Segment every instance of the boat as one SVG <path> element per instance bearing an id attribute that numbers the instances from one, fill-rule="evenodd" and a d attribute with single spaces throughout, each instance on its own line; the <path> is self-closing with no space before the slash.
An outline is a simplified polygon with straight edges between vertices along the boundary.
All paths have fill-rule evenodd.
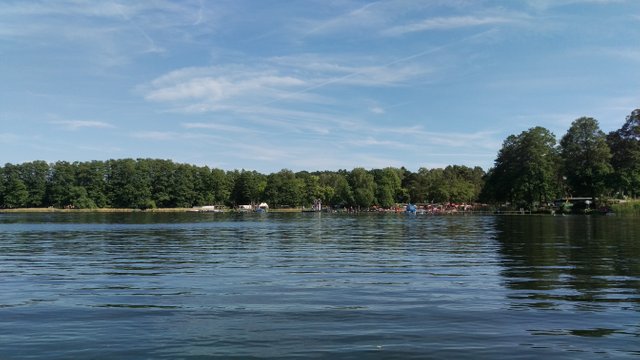
<path id="1" fill-rule="evenodd" d="M 410 203 L 406 205 L 405 212 L 408 214 L 416 214 L 417 209 L 416 206 L 417 205 L 411 204 Z"/>

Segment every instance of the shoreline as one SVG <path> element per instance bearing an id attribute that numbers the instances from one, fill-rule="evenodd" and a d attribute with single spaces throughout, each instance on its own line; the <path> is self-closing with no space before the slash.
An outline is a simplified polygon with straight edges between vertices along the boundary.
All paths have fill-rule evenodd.
<path id="1" fill-rule="evenodd" d="M 124 208 L 105 208 L 83 209 L 71 209 L 49 208 L 15 208 L 13 209 L 0 209 L 0 214 L 3 213 L 182 213 L 186 212 L 209 213 L 213 213 L 206 211 L 194 211 L 194 208 L 160 208 L 141 210 L 142 209 Z M 277 213 L 294 212 L 302 212 L 302 209 L 270 209 L 269 212 Z M 231 210 L 223 210 L 222 213 L 232 213 L 237 211 Z"/>

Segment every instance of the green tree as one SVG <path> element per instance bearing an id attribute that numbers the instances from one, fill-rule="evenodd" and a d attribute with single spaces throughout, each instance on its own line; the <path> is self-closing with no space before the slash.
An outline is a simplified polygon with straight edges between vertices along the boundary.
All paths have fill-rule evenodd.
<path id="1" fill-rule="evenodd" d="M 176 167 L 171 180 L 172 204 L 175 207 L 192 207 L 196 201 L 196 193 L 194 187 L 195 178 L 194 173 L 194 169 L 191 165 L 183 164 L 178 164 Z"/>
<path id="2" fill-rule="evenodd" d="M 89 209 L 96 208 L 96 204 L 89 196 L 87 191 L 84 187 L 80 186 L 71 186 L 69 196 L 70 205 L 78 209 Z"/>
<path id="3" fill-rule="evenodd" d="M 598 121 L 592 118 L 583 117 L 574 121 L 569 129 L 560 142 L 561 155 L 564 172 L 573 195 L 582 196 L 588 195 L 595 201 L 596 197 L 602 194 L 606 189 L 606 179 L 613 170 L 610 164 L 611 154 L 605 135 L 599 127 Z"/>
<path id="4" fill-rule="evenodd" d="M 54 206 L 60 208 L 71 205 L 72 202 L 70 196 L 72 187 L 75 186 L 75 168 L 73 164 L 65 161 L 58 161 L 52 166 L 48 192 L 49 199 L 49 203 Z"/>
<path id="5" fill-rule="evenodd" d="M 211 185 L 211 169 L 207 166 L 202 167 L 192 166 L 193 186 L 194 196 L 194 200 L 193 205 L 198 206 L 214 204 L 214 197 L 213 188 Z"/>
<path id="6" fill-rule="evenodd" d="M 169 208 L 175 206 L 173 195 L 173 179 L 176 166 L 171 160 L 165 160 L 157 159 L 149 162 L 150 180 L 152 196 L 152 199 L 157 206 L 163 208 Z"/>
<path id="7" fill-rule="evenodd" d="M 233 186 L 232 180 L 223 170 L 219 169 L 212 169 L 210 179 L 210 186 L 213 192 L 213 198 L 212 203 L 217 204 L 229 203 L 232 190 Z"/>
<path id="8" fill-rule="evenodd" d="M 319 182 L 322 189 L 322 194 L 321 199 L 324 204 L 328 204 L 333 207 L 341 208 L 354 205 L 353 194 L 346 177 L 347 172 L 342 170 L 337 172 L 324 172 L 319 175 Z"/>
<path id="9" fill-rule="evenodd" d="M 88 207 L 97 207 L 102 208 L 107 206 L 108 202 L 106 191 L 106 164 L 102 161 L 91 161 L 89 162 L 74 163 L 75 167 L 75 183 L 76 185 L 85 189 L 86 197 L 91 201 L 83 201 L 82 206 L 87 208 L 86 204 L 93 204 Z M 78 196 L 73 196 L 75 202 L 77 202 Z M 77 194 L 81 190 L 74 190 Z"/>
<path id="10" fill-rule="evenodd" d="M 46 204 L 47 181 L 49 176 L 50 166 L 44 161 L 34 161 L 21 164 L 20 166 L 20 175 L 26 187 L 29 194 L 26 205 L 28 207 L 40 207 Z"/>
<path id="11" fill-rule="evenodd" d="M 399 169 L 389 167 L 379 170 L 373 170 L 376 191 L 375 195 L 377 204 L 384 208 L 389 208 L 395 205 L 399 201 L 403 194 L 401 177 L 402 171 Z"/>
<path id="12" fill-rule="evenodd" d="M 534 127 L 516 136 L 511 134 L 504 142 L 495 161 L 495 165 L 488 175 L 482 196 L 485 200 L 502 202 L 507 201 L 517 206 L 524 206 L 533 207 L 538 203 L 544 203 L 550 201 L 559 193 L 558 174 L 558 165 L 559 161 L 555 137 L 550 131 L 541 127 Z"/>
<path id="13" fill-rule="evenodd" d="M 20 176 L 20 171 L 18 166 L 10 164 L 6 164 L 3 169 L 2 173 L 3 177 L 0 182 L 3 182 L 2 188 L 4 189 L 3 206 L 9 208 L 20 208 L 26 206 L 29 199 L 29 193 L 26 186 Z"/>
<path id="14" fill-rule="evenodd" d="M 231 175 L 234 180 L 233 188 L 231 194 L 231 202 L 233 205 L 256 204 L 262 197 L 266 184 L 266 177 L 263 175 L 255 171 L 247 171 L 243 170 L 239 172 L 237 170 Z"/>
<path id="15" fill-rule="evenodd" d="M 640 195 L 640 109 L 636 109 L 627 117 L 625 122 L 621 128 L 608 134 L 607 141 L 612 153 L 611 164 L 613 168 L 612 181 L 612 187 L 617 190 L 620 195 L 629 195 L 633 197 Z"/>
<path id="16" fill-rule="evenodd" d="M 304 181 L 296 178 L 296 175 L 290 170 L 284 169 L 276 173 L 274 173 L 267 176 L 267 183 L 264 192 L 264 198 L 272 206 L 277 207 L 285 205 L 292 206 L 297 206 L 302 204 L 304 193 Z"/>
<path id="17" fill-rule="evenodd" d="M 4 168 L 0 166 L 0 208 L 4 208 L 6 207 L 4 199 L 5 197 L 5 177 Z"/>
<path id="18" fill-rule="evenodd" d="M 482 177 L 485 173 L 479 168 L 475 168 L 473 169 L 466 166 L 456 165 L 448 166 L 443 170 L 439 185 L 448 196 L 447 201 L 455 203 L 470 203 L 474 201 L 478 198 L 480 185 L 482 181 Z"/>
<path id="19" fill-rule="evenodd" d="M 321 199 L 319 200 L 324 201 L 325 195 L 325 191 L 328 191 L 327 188 L 323 187 L 320 182 L 320 176 L 303 171 L 296 173 L 296 178 L 300 179 L 303 183 L 303 188 L 302 205 L 307 206 L 313 204 L 316 199 Z"/>
<path id="20" fill-rule="evenodd" d="M 428 197 L 429 192 L 430 174 L 430 170 L 422 166 L 417 173 L 413 173 L 407 177 L 407 185 L 410 201 L 416 203 L 426 203 L 430 201 Z"/>
<path id="21" fill-rule="evenodd" d="M 110 160 L 108 165 L 107 184 L 109 200 L 112 207 L 131 208 L 143 209 L 152 208 L 156 206 L 152 198 L 151 183 L 151 171 L 149 162 L 142 161 L 138 161 L 131 159 L 123 159 L 121 160 Z"/>
<path id="22" fill-rule="evenodd" d="M 374 204 L 376 187 L 373 175 L 363 168 L 354 168 L 349 175 L 349 183 L 353 192 L 354 201 L 356 206 L 360 208 L 369 208 Z"/>

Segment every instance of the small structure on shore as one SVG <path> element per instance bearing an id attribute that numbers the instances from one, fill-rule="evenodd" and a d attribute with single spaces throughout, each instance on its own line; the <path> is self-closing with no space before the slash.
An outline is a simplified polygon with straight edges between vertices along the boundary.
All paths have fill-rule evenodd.
<path id="1" fill-rule="evenodd" d="M 255 211 L 261 213 L 267 212 L 269 208 L 268 204 L 264 202 L 262 202 L 256 207 Z"/>
<path id="2" fill-rule="evenodd" d="M 204 205 L 206 206 L 194 207 L 188 211 L 195 212 L 209 212 L 218 213 L 223 212 L 222 207 L 223 206 L 213 205 Z"/>

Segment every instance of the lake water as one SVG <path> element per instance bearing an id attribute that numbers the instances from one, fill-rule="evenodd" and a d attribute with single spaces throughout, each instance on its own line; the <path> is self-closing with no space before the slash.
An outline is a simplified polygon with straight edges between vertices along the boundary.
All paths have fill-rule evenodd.
<path id="1" fill-rule="evenodd" d="M 404 359 L 448 358 L 570 359 L 637 358 L 640 354 L 640 218 L 581 216 L 409 216 L 402 214 L 150 214 L 0 214 L 0 359 L 164 359 L 253 358 Z"/>

